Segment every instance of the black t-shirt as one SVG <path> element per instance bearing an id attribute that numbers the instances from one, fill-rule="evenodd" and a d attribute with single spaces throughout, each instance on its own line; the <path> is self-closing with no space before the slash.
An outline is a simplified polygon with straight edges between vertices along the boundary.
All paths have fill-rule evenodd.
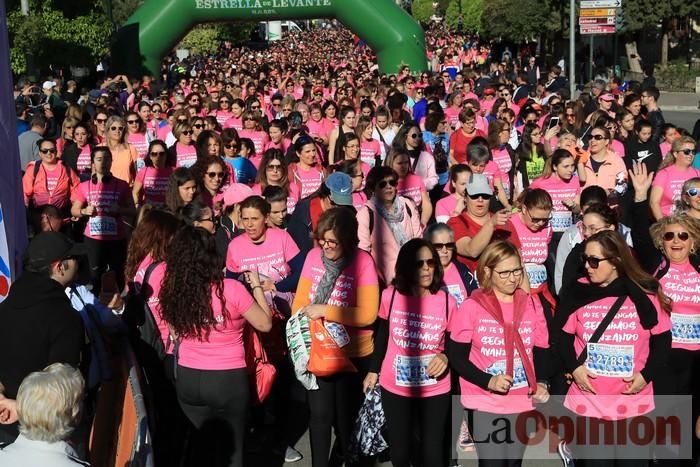
<path id="1" fill-rule="evenodd" d="M 653 171 L 655 172 L 662 160 L 661 150 L 659 145 L 650 139 L 650 140 L 645 143 L 639 141 L 639 138 L 635 135 L 631 135 L 624 144 L 625 152 L 624 160 L 627 167 L 631 168 L 633 162 L 643 162 L 649 172 Z"/>

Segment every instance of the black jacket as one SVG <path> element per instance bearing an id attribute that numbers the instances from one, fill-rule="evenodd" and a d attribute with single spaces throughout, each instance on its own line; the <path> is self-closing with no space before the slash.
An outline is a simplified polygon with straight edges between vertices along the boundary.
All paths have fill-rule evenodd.
<path id="1" fill-rule="evenodd" d="M 54 280 L 38 274 L 25 272 L 11 287 L 8 297 L 0 305 L 0 381 L 5 387 L 5 397 L 15 399 L 22 380 L 31 372 L 40 371 L 50 364 L 60 362 L 78 367 L 81 361 L 81 353 L 86 343 L 85 334 L 81 317 L 73 308 L 61 284 Z M 0 437 L 13 432 L 17 436 L 17 425 L 0 425 Z"/>

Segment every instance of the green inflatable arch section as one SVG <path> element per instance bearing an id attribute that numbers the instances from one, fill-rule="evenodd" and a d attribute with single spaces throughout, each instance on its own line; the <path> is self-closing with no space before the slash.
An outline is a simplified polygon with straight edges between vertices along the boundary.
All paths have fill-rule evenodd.
<path id="1" fill-rule="evenodd" d="M 192 27 L 200 23 L 245 20 L 261 21 L 324 18 L 336 18 L 358 35 L 377 53 L 380 70 L 386 73 L 396 73 L 401 65 L 407 65 L 414 71 L 425 70 L 427 66 L 423 31 L 413 18 L 391 0 L 147 0 L 117 33 L 113 45 L 113 68 L 120 73 L 145 72 L 158 76 L 162 57 L 169 52 Z"/>

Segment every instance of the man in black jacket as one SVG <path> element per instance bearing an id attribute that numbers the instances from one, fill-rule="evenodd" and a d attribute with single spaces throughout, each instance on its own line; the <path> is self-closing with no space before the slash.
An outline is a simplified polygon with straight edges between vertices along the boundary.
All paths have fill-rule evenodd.
<path id="1" fill-rule="evenodd" d="M 41 370 L 52 363 L 66 363 L 77 367 L 81 361 L 81 353 L 86 341 L 81 316 L 73 309 L 64 288 L 76 278 L 78 270 L 78 257 L 85 254 L 83 246 L 74 243 L 58 232 L 45 232 L 36 236 L 30 244 L 25 254 L 25 271 L 12 285 L 7 298 L 0 306 L 0 442 L 12 442 L 18 435 L 14 402 L 21 382 L 30 373 Z"/>

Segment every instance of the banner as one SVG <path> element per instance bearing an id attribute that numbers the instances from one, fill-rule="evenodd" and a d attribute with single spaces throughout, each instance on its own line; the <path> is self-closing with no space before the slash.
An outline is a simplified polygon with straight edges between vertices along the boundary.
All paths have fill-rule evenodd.
<path id="1" fill-rule="evenodd" d="M 0 204 L 0 303 L 7 297 L 11 280 L 10 263 L 5 226 L 2 204 Z"/>

